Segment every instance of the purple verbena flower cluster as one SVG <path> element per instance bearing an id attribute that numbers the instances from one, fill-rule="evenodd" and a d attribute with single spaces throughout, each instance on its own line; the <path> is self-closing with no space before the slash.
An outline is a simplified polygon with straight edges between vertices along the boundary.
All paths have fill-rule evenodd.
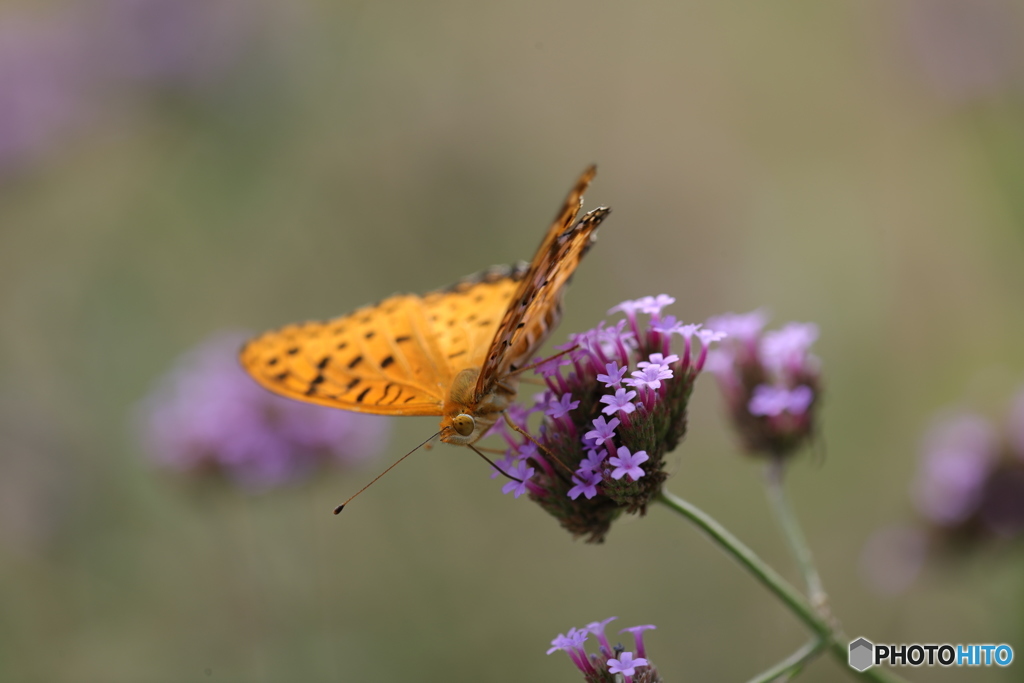
<path id="1" fill-rule="evenodd" d="M 527 493 L 575 536 L 587 535 L 590 542 L 602 542 L 613 520 L 624 511 L 643 514 L 665 481 L 664 455 L 676 447 L 685 434 L 688 400 L 706 359 L 709 345 L 726 336 L 698 324 L 684 325 L 672 316 L 662 316 L 662 309 L 675 301 L 665 294 L 621 303 L 608 313 L 624 312 L 625 318 L 610 326 L 603 322 L 593 329 L 570 336 L 570 342 L 558 348 L 563 352 L 536 367 L 548 387 L 529 409 L 515 407 L 508 412 L 513 422 L 523 426 L 532 413 L 544 414 L 536 437 L 541 447 L 501 425 L 510 450 L 498 464 L 502 471 L 522 481 L 505 483 L 503 491 L 520 496 Z M 673 340 L 679 340 L 678 353 L 673 353 Z"/>
<path id="2" fill-rule="evenodd" d="M 622 629 L 620 633 L 630 632 L 634 638 L 636 649 L 636 655 L 631 651 L 626 651 L 622 645 L 611 646 L 604 631 L 608 623 L 617 618 L 613 617 L 588 624 L 581 629 L 571 628 L 567 634 L 559 634 L 552 642 L 547 654 L 551 654 L 557 651 L 564 651 L 584 676 L 586 683 L 657 683 L 662 680 L 653 664 L 647 659 L 643 637 L 643 631 L 655 629 L 654 625 L 643 625 Z M 588 654 L 584 648 L 584 644 L 592 634 L 598 641 L 599 653 Z"/>
<path id="3" fill-rule="evenodd" d="M 747 452 L 779 458 L 791 454 L 814 432 L 815 416 L 821 393 L 820 362 L 809 350 L 819 334 L 817 326 L 811 323 L 789 323 L 779 330 L 763 332 L 767 317 L 762 310 L 745 314 L 726 314 L 708 319 L 707 325 L 728 334 L 728 341 L 708 355 L 708 368 L 716 377 L 725 398 L 730 416 Z"/>
<path id="4" fill-rule="evenodd" d="M 1024 391 L 1021 391 L 1012 403 L 1004 428 L 1000 429 L 991 421 L 977 414 L 963 413 L 940 416 L 927 431 L 923 443 L 920 467 L 911 488 L 917 511 L 937 533 L 947 538 L 970 539 L 989 536 L 1018 537 L 1024 534 L 1024 438 Z"/>
<path id="5" fill-rule="evenodd" d="M 213 337 L 183 357 L 141 406 L 142 431 L 146 448 L 158 465 L 189 474 L 210 474 L 223 477 L 249 490 L 263 490 L 297 480 L 329 462 L 352 466 L 378 453 L 387 443 L 388 418 L 357 414 L 279 397 L 258 386 L 238 364 L 237 353 L 247 333 L 224 333 Z"/>

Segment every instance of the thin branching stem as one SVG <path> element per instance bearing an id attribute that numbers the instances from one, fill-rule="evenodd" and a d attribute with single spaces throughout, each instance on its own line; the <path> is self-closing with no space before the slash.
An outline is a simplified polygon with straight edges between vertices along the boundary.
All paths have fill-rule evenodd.
<path id="1" fill-rule="evenodd" d="M 789 680 L 801 671 L 804 666 L 818 656 L 826 645 L 825 641 L 818 637 L 814 637 L 789 657 L 751 679 L 748 683 L 770 683 Z"/>
<path id="2" fill-rule="evenodd" d="M 846 668 L 848 641 L 842 632 L 833 628 L 829 620 L 822 616 L 804 596 L 730 532 L 702 510 L 685 500 L 663 489 L 656 500 L 695 524 L 701 532 L 736 561 L 773 594 L 803 623 L 822 640 L 829 654 Z M 905 680 L 882 667 L 871 667 L 862 672 L 847 668 L 850 674 L 875 683 L 899 683 Z"/>
<path id="3" fill-rule="evenodd" d="M 787 496 L 784 481 L 784 462 L 780 459 L 774 459 L 768 463 L 765 474 L 765 489 L 776 519 L 783 531 L 787 542 L 797 562 L 805 582 L 810 600 L 815 609 L 826 619 L 830 617 L 828 603 L 828 598 L 808 544 Z"/>

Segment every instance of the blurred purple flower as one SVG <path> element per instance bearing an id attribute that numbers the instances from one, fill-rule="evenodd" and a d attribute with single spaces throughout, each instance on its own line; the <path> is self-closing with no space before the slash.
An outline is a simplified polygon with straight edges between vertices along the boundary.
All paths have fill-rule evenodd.
<path id="1" fill-rule="evenodd" d="M 978 415 L 962 414 L 948 417 L 939 418 L 926 433 L 923 446 L 921 465 L 912 488 L 913 497 L 919 512 L 929 521 L 940 526 L 952 526 L 964 522 L 978 509 L 985 483 L 999 455 L 999 446 L 995 427 Z"/>
<path id="2" fill-rule="evenodd" d="M 263 7 L 249 0 L 101 0 L 92 13 L 96 21 L 93 27 L 94 57 L 99 67 L 113 80 L 167 86 L 202 86 L 217 82 L 241 61 L 248 45 L 254 38 Z"/>
<path id="3" fill-rule="evenodd" d="M 1020 26 L 1011 0 L 912 0 L 906 4 L 904 27 L 906 37 L 914 57 L 930 82 L 939 94 L 954 102 L 966 102 L 996 95 L 1020 87 L 1022 35 L 1014 28 Z"/>
<path id="4" fill-rule="evenodd" d="M 725 399 L 726 408 L 747 452 L 778 458 L 791 454 L 813 434 L 816 414 L 821 392 L 820 361 L 809 350 L 818 337 L 818 327 L 812 323 L 789 323 L 779 330 L 764 332 L 767 315 L 761 309 L 745 314 L 726 314 L 708 319 L 708 327 L 729 332 L 730 336 L 717 348 L 708 355 L 707 367 L 715 376 Z"/>
<path id="5" fill-rule="evenodd" d="M 146 447 L 157 464 L 185 472 L 211 471 L 222 474 L 247 489 L 264 489 L 296 480 L 329 462 L 353 466 L 375 455 L 386 445 L 389 420 L 381 417 L 357 414 L 279 397 L 258 386 L 240 367 L 236 353 L 248 335 L 241 333 L 223 333 L 212 338 L 184 356 L 142 405 L 143 427 Z"/>
<path id="6" fill-rule="evenodd" d="M 84 96 L 87 85 L 87 74 L 82 67 L 81 45 L 75 32 L 53 21 L 8 15 L 0 18 L 0 175 L 31 163 L 56 147 L 66 129 L 84 115 Z"/>
<path id="7" fill-rule="evenodd" d="M 1000 430 L 985 418 L 970 413 L 940 417 L 927 432 L 923 444 L 920 466 L 911 490 L 918 511 L 938 538 L 948 540 L 976 540 L 989 537 L 1013 538 L 1024 535 L 1024 461 L 1018 449 L 1020 406 L 1022 399 L 1018 396 L 1014 402 L 1004 429 Z M 954 547 L 968 547 L 961 544 Z"/>

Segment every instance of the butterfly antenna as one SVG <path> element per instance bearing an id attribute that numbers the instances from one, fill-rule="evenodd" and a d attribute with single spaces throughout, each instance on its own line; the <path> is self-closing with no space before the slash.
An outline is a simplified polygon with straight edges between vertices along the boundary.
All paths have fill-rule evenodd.
<path id="1" fill-rule="evenodd" d="M 438 436 L 442 432 L 438 432 L 430 437 L 422 443 L 404 455 L 349 498 L 343 503 L 334 508 L 334 514 L 337 515 L 355 498 L 381 478 L 414 452 Z"/>
<path id="2" fill-rule="evenodd" d="M 497 471 L 509 479 L 523 484 L 522 480 L 509 474 L 506 472 L 489 458 L 485 455 L 472 444 L 467 444 L 470 448 L 493 467 Z"/>

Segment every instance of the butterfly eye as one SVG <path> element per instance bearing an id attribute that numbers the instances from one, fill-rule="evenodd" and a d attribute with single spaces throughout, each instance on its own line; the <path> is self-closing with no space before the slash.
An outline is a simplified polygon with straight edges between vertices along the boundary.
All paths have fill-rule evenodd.
<path id="1" fill-rule="evenodd" d="M 456 431 L 463 436 L 471 436 L 475 429 L 475 421 L 472 416 L 462 413 L 452 418 L 452 423 Z"/>

